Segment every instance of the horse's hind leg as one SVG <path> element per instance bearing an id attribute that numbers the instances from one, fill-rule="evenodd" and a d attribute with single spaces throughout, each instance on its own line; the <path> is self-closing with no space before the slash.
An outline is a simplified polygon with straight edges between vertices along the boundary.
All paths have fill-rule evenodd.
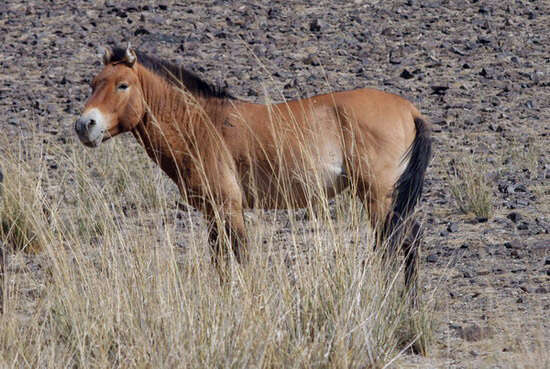
<path id="1" fill-rule="evenodd" d="M 372 185 L 370 181 L 363 180 L 356 183 L 356 192 L 357 196 L 362 203 L 367 212 L 370 225 L 377 235 L 377 239 L 381 237 L 385 220 L 391 208 L 392 203 L 391 194 L 392 185 L 381 185 L 383 184 Z M 374 247 L 376 249 L 379 242 L 375 242 Z"/>
<path id="2" fill-rule="evenodd" d="M 407 232 L 407 236 L 403 242 L 403 250 L 405 254 L 405 285 L 408 290 L 413 301 L 416 303 L 417 299 L 417 291 L 416 291 L 418 280 L 418 267 L 417 263 L 419 258 L 419 251 L 422 238 L 422 230 L 420 224 L 414 220 L 411 219 L 409 229 L 406 229 Z"/>
<path id="3" fill-rule="evenodd" d="M 374 250 L 381 250 L 383 260 L 387 262 L 399 256 L 399 248 L 403 249 L 405 260 L 405 285 L 411 292 L 411 294 L 415 294 L 415 288 L 417 276 L 417 269 L 418 251 L 421 240 L 421 229 L 419 224 L 413 220 L 407 220 L 402 224 L 396 226 L 405 228 L 397 230 L 392 228 L 388 220 L 393 215 L 392 210 L 393 201 L 391 194 L 394 186 L 390 184 L 392 179 L 388 179 L 386 183 L 379 181 L 376 187 L 365 183 L 360 183 L 357 187 L 357 195 L 367 209 L 371 226 L 375 230 L 376 238 L 373 247 Z M 379 175 L 378 180 L 383 179 Z"/>

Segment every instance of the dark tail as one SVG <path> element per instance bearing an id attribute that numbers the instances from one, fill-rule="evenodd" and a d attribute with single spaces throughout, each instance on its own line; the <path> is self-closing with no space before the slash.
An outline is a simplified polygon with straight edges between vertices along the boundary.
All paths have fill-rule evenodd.
<path id="1" fill-rule="evenodd" d="M 401 225 L 413 211 L 421 196 L 426 170 L 431 157 L 431 144 L 430 131 L 426 122 L 420 118 L 415 118 L 416 136 L 406 156 L 403 160 L 409 159 L 408 165 L 398 180 L 395 185 L 393 205 L 393 211 L 390 215 L 386 225 L 390 227 L 389 231 L 395 233 L 395 231 L 399 232 Z"/>
<path id="2" fill-rule="evenodd" d="M 415 118 L 416 136 L 403 160 L 409 159 L 407 166 L 395 184 L 393 203 L 393 210 L 389 213 L 384 225 L 382 237 L 387 243 L 385 255 L 395 255 L 398 246 L 402 246 L 405 256 L 405 285 L 410 292 L 413 302 L 417 303 L 417 294 L 416 290 L 417 278 L 418 250 L 422 233 L 419 224 L 411 219 L 411 215 L 422 194 L 422 188 L 424 184 L 424 178 L 432 153 L 432 141 L 430 137 L 430 129 L 427 123 L 421 118 Z"/>
<path id="3" fill-rule="evenodd" d="M 407 166 L 395 185 L 392 212 L 387 216 L 383 231 L 383 237 L 388 243 L 389 253 L 394 254 L 398 245 L 402 245 L 406 255 L 406 284 L 410 287 L 416 277 L 416 264 L 418 256 L 418 249 L 420 234 L 419 224 L 411 221 L 410 217 L 421 196 L 425 175 L 431 156 L 431 147 L 430 128 L 422 118 L 415 118 L 416 136 L 403 160 L 409 159 Z M 405 238 L 407 232 L 409 237 Z"/>

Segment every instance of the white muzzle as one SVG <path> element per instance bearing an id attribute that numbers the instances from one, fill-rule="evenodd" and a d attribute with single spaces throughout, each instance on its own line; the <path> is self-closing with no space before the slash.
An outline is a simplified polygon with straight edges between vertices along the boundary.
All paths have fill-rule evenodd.
<path id="1" fill-rule="evenodd" d="M 83 114 L 75 123 L 75 129 L 81 142 L 85 145 L 91 147 L 97 147 L 102 141 L 107 128 L 105 116 L 97 108 L 93 108 Z"/>

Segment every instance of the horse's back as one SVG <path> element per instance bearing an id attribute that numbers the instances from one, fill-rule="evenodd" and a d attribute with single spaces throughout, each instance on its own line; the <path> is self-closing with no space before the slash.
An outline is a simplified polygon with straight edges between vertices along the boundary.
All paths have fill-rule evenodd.
<path id="1" fill-rule="evenodd" d="M 415 138 L 415 128 L 414 119 L 421 116 L 415 106 L 408 100 L 398 95 L 371 88 L 360 89 L 329 93 L 287 103 L 292 111 L 311 110 L 310 116 L 324 118 L 329 114 L 342 133 L 345 139 L 350 140 L 369 141 L 370 150 L 378 151 L 391 148 L 395 152 L 404 152 Z M 316 122 L 305 122 L 307 126 Z"/>
<path id="2" fill-rule="evenodd" d="M 321 100 L 328 105 L 332 105 L 338 109 L 346 111 L 357 119 L 369 124 L 370 126 L 381 125 L 383 129 L 388 129 L 388 126 L 400 124 L 404 121 L 408 122 L 413 120 L 415 116 L 420 116 L 419 112 L 410 101 L 398 95 L 371 88 L 364 88 L 360 89 L 337 92 L 317 96 L 312 98 Z"/>

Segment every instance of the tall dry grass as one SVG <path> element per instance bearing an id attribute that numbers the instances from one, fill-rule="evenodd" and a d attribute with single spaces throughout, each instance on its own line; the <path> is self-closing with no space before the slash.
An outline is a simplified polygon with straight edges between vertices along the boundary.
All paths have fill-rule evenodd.
<path id="1" fill-rule="evenodd" d="M 488 166 L 483 160 L 477 160 L 471 156 L 467 156 L 456 161 L 454 165 L 449 171 L 449 183 L 451 192 L 459 209 L 466 214 L 472 213 L 476 216 L 482 218 L 492 218 L 494 210 L 494 199 L 492 185 L 487 178 Z"/>
<path id="2" fill-rule="evenodd" d="M 2 227 L 0 235 L 5 257 L 1 278 L 0 325 L 0 367 L 67 367 L 103 368 L 198 367 L 325 368 L 384 367 L 398 360 L 401 353 L 412 348 L 425 353 L 429 350 L 432 326 L 428 303 L 415 310 L 402 290 L 401 263 L 383 264 L 379 255 L 372 251 L 373 236 L 362 208 L 346 194 L 329 203 L 312 185 L 311 197 L 323 200 L 309 207 L 310 217 L 304 220 L 303 211 L 254 211 L 249 218 L 250 263 L 242 267 L 231 262 L 231 281 L 222 284 L 211 263 L 205 223 L 195 211 L 179 211 L 175 205 L 179 197 L 176 190 L 128 136 L 118 138 L 94 151 L 84 148 L 71 137 L 66 145 L 49 144 L 38 131 L 34 133 L 13 143 L 4 138 L 0 143 L 4 179 L 0 209 Z"/>

